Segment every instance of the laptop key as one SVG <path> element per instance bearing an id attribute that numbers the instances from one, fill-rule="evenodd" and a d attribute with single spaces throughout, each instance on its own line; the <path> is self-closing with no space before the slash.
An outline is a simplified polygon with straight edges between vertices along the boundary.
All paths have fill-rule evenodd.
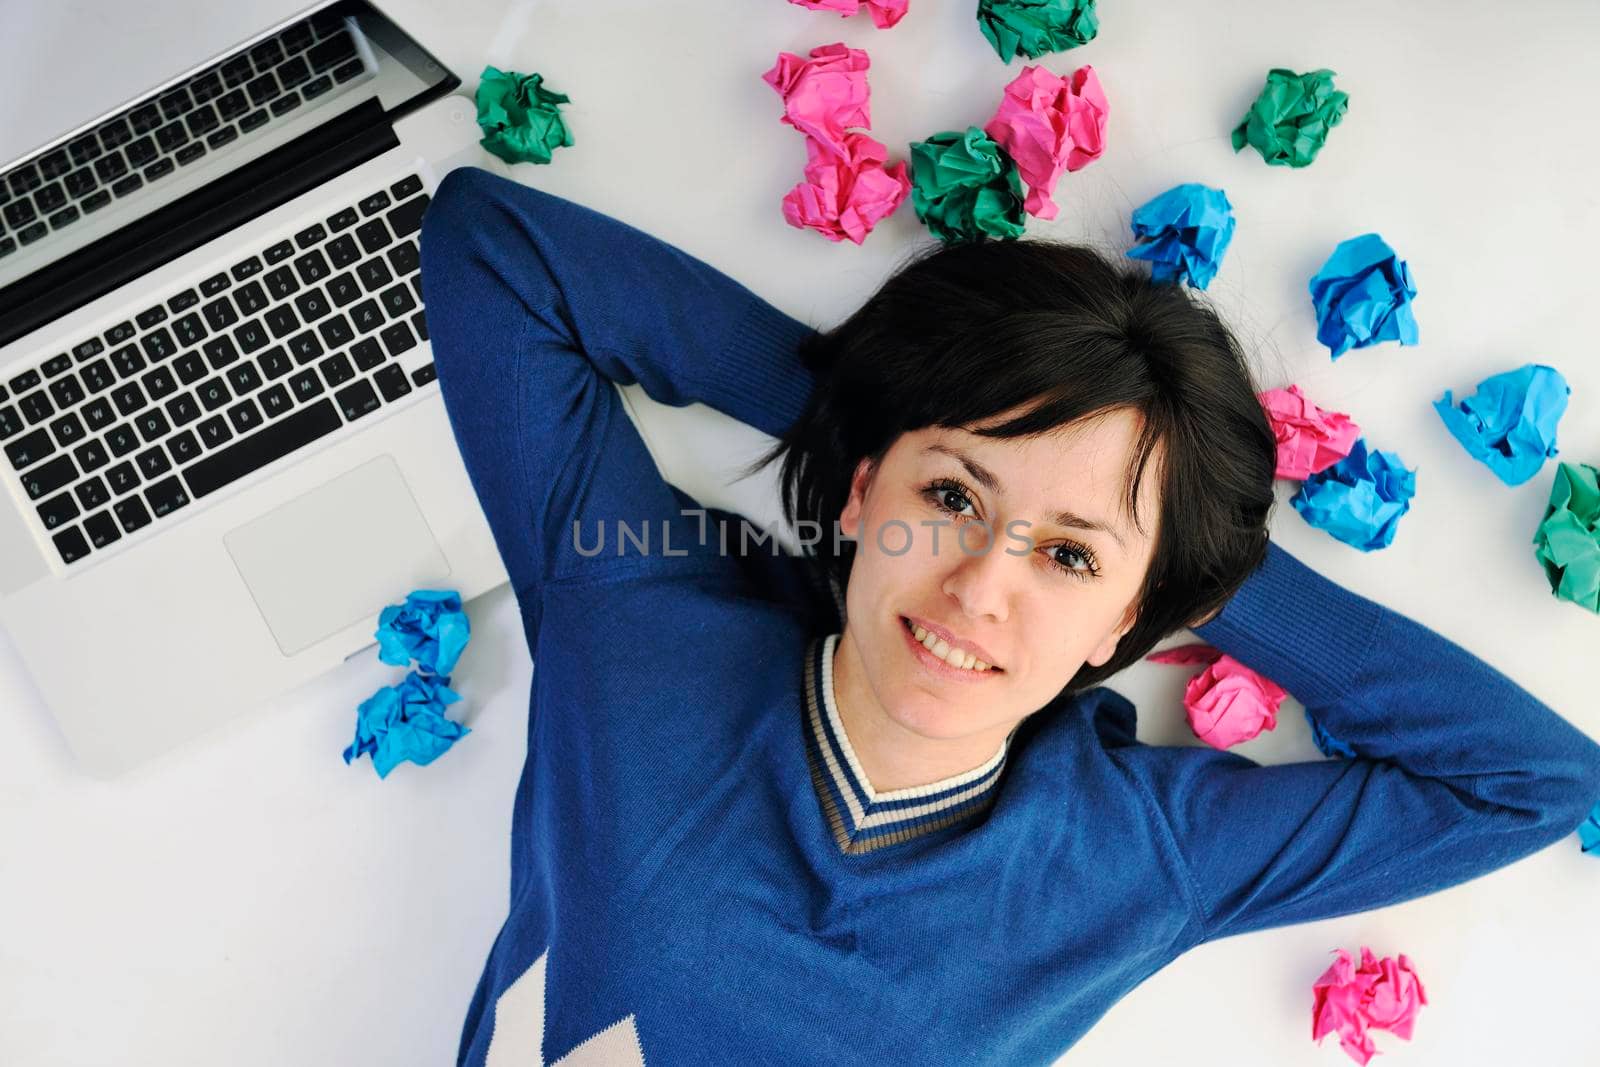
<path id="1" fill-rule="evenodd" d="M 13 393 L 20 394 L 39 385 L 42 380 L 40 373 L 36 368 L 12 377 L 8 383 Z"/>
<path id="2" fill-rule="evenodd" d="M 138 447 L 138 438 L 131 425 L 125 423 L 117 426 L 106 432 L 105 439 L 114 456 L 121 458 Z"/>
<path id="3" fill-rule="evenodd" d="M 135 168 L 142 168 L 156 159 L 158 154 L 158 150 L 153 137 L 146 135 L 137 138 L 129 143 L 123 150 L 131 166 Z"/>
<path id="4" fill-rule="evenodd" d="M 112 509 L 125 533 L 132 533 L 153 521 L 145 507 L 141 498 L 134 496 L 117 502 Z"/>
<path id="5" fill-rule="evenodd" d="M 325 239 L 328 234 L 322 224 L 318 223 L 297 232 L 294 236 L 295 244 L 302 250 Z"/>
<path id="6" fill-rule="evenodd" d="M 127 345 L 113 351 L 110 355 L 111 362 L 116 368 L 120 377 L 126 378 L 144 369 L 146 364 L 138 349 L 132 345 Z"/>
<path id="7" fill-rule="evenodd" d="M 158 443 L 135 457 L 137 467 L 147 480 L 160 475 L 173 468 L 163 448 Z"/>
<path id="8" fill-rule="evenodd" d="M 396 323 L 381 331 L 379 335 L 390 355 L 395 356 L 416 346 L 417 342 L 408 325 L 404 321 Z"/>
<path id="9" fill-rule="evenodd" d="M 417 306 L 408 287 L 403 282 L 384 290 L 380 297 L 381 302 L 388 311 L 391 318 L 400 318 Z"/>
<path id="10" fill-rule="evenodd" d="M 49 386 L 50 394 L 59 408 L 66 409 L 74 406 L 82 400 L 86 395 L 76 376 L 70 374 L 66 377 L 55 380 Z"/>
<path id="11" fill-rule="evenodd" d="M 140 413 L 134 423 L 143 439 L 147 443 L 158 440 L 170 433 L 171 427 L 160 408 L 151 408 Z"/>
<path id="12" fill-rule="evenodd" d="M 207 335 L 207 330 L 198 313 L 191 312 L 175 320 L 172 325 L 172 332 L 178 344 L 184 348 L 192 348 L 199 344 Z"/>
<path id="13" fill-rule="evenodd" d="M 372 380 L 377 386 L 385 402 L 392 402 L 412 391 L 411 387 L 402 368 L 396 362 L 385 366 L 372 376 Z"/>
<path id="14" fill-rule="evenodd" d="M 306 284 L 312 284 L 319 281 L 330 273 L 330 269 L 320 250 L 313 249 L 294 260 L 294 267 L 300 278 Z"/>
<path id="15" fill-rule="evenodd" d="M 201 441 L 209 448 L 215 449 L 233 438 L 233 433 L 228 429 L 225 417 L 219 414 L 201 423 L 197 427 Z"/>
<path id="16" fill-rule="evenodd" d="M 83 509 L 88 512 L 110 501 L 110 494 L 100 478 L 95 476 L 79 484 L 74 490 Z"/>
<path id="17" fill-rule="evenodd" d="M 233 266 L 230 273 L 235 281 L 243 281 L 261 272 L 264 268 L 260 258 L 253 256 Z"/>
<path id="18" fill-rule="evenodd" d="M 331 278 L 325 286 L 335 306 L 343 307 L 362 296 L 362 290 L 355 278 L 353 272 L 346 271 Z"/>
<path id="19" fill-rule="evenodd" d="M 97 470 L 109 462 L 110 458 L 103 445 L 97 440 L 92 439 L 74 449 L 73 454 L 81 470 L 87 473 Z"/>
<path id="20" fill-rule="evenodd" d="M 192 394 L 185 392 L 172 398 L 166 405 L 166 410 L 174 425 L 182 426 L 200 417 L 203 413 L 200 406 Z"/>
<path id="21" fill-rule="evenodd" d="M 397 275 L 407 275 L 418 269 L 420 264 L 418 244 L 413 240 L 408 240 L 391 248 L 386 252 L 386 256 Z"/>
<path id="22" fill-rule="evenodd" d="M 103 398 L 96 398 L 81 409 L 84 418 L 91 432 L 98 432 L 116 420 L 116 416 L 111 405 Z"/>
<path id="23" fill-rule="evenodd" d="M 301 101 L 298 93 L 291 90 L 288 94 L 273 101 L 270 106 L 271 113 L 276 116 L 281 116 L 299 105 Z"/>
<path id="24" fill-rule="evenodd" d="M 248 56 L 242 55 L 230 60 L 220 68 L 220 73 L 226 86 L 231 87 L 241 84 L 249 79 L 254 72 Z"/>
<path id="25" fill-rule="evenodd" d="M 30 244 L 45 236 L 49 231 L 45 221 L 41 220 L 17 232 L 17 239 L 24 245 Z"/>
<path id="26" fill-rule="evenodd" d="M 103 510 L 90 516 L 83 521 L 82 527 L 94 548 L 98 549 L 103 548 L 119 539 L 122 535 L 109 511 Z M 59 537 L 73 532 L 69 530 Z"/>
<path id="27" fill-rule="evenodd" d="M 122 385 L 111 393 L 111 398 L 122 415 L 126 417 L 146 406 L 147 401 L 137 382 L 131 381 Z"/>
<path id="28" fill-rule="evenodd" d="M 265 250 L 262 255 L 266 264 L 271 265 L 276 264 L 292 256 L 295 250 L 292 241 L 284 240 L 276 243 Z M 280 272 L 274 271 L 266 275 L 269 279 Z M 287 273 L 286 268 L 282 272 Z"/>
<path id="29" fill-rule="evenodd" d="M 167 318 L 167 312 L 164 306 L 158 304 L 141 312 L 135 316 L 135 321 L 140 329 L 148 329 Z"/>
<path id="30" fill-rule="evenodd" d="M 133 110 L 129 117 L 130 123 L 136 133 L 145 133 L 155 128 L 161 124 L 163 117 L 158 105 L 154 102 L 147 102 Z"/>
<path id="31" fill-rule="evenodd" d="M 176 391 L 179 387 L 171 367 L 158 367 L 140 379 L 152 400 L 160 400 Z"/>
<path id="32" fill-rule="evenodd" d="M 87 432 L 76 414 L 70 412 L 50 424 L 51 431 L 59 444 L 64 447 L 69 447 L 78 443 L 87 436 Z"/>
<path id="33" fill-rule="evenodd" d="M 128 167 L 125 159 L 120 152 L 114 151 L 97 159 L 94 164 L 94 171 L 102 182 L 111 182 L 127 173 Z"/>
<path id="34" fill-rule="evenodd" d="M 380 405 L 380 399 L 370 383 L 365 380 L 359 380 L 335 394 L 341 409 L 347 421 L 353 421 L 377 409 Z"/>
<path id="35" fill-rule="evenodd" d="M 69 206 L 50 215 L 48 219 L 51 228 L 58 230 L 75 221 L 80 217 L 80 209 L 75 206 Z"/>
<path id="36" fill-rule="evenodd" d="M 231 326 L 239 321 L 240 316 L 227 296 L 223 295 L 205 305 L 202 309 L 207 322 L 213 331 L 219 331 Z"/>
<path id="37" fill-rule="evenodd" d="M 44 377 L 56 377 L 70 369 L 72 365 L 72 359 L 68 354 L 62 353 L 45 361 L 41 367 Z"/>
<path id="38" fill-rule="evenodd" d="M 11 406 L 0 407 L 0 441 L 9 438 L 20 432 L 24 425 L 15 407 Z"/>
<path id="39" fill-rule="evenodd" d="M 342 423 L 332 401 L 324 398 L 266 425 L 258 432 L 187 467 L 182 474 L 195 498 L 201 498 L 283 457 L 339 428 Z"/>
<path id="40" fill-rule="evenodd" d="M 82 198 L 98 186 L 99 181 L 94 172 L 89 166 L 83 166 L 66 175 L 62 180 L 67 193 L 75 199 Z"/>
<path id="41" fill-rule="evenodd" d="M 225 378 L 232 387 L 236 396 L 243 396 L 253 391 L 261 385 L 263 380 L 260 376 L 253 363 L 245 362 L 236 365 L 226 373 Z"/>
<path id="42" fill-rule="evenodd" d="M 167 358 L 176 353 L 178 348 L 171 335 L 165 327 L 160 327 L 141 338 L 141 344 L 148 358 L 153 362 L 158 362 Z"/>
<path id="43" fill-rule="evenodd" d="M 263 125 L 269 120 L 268 112 L 263 108 L 259 108 L 239 119 L 237 125 L 242 132 L 249 133 Z"/>
<path id="44" fill-rule="evenodd" d="M 142 187 L 144 183 L 142 177 L 138 174 L 130 174 L 112 184 L 111 191 L 119 197 L 128 195 Z"/>
<path id="45" fill-rule="evenodd" d="M 178 314 L 188 310 L 199 303 L 199 296 L 195 289 L 190 288 L 182 291 L 168 300 L 167 306 L 172 313 Z"/>
<path id="46" fill-rule="evenodd" d="M 191 431 L 184 430 L 170 438 L 166 443 L 167 447 L 173 458 L 180 465 L 198 457 L 201 453 L 201 446 Z"/>
<path id="47" fill-rule="evenodd" d="M 43 214 L 49 214 L 61 208 L 67 202 L 67 193 L 60 181 L 51 181 L 38 189 L 32 196 L 39 212 Z"/>
<path id="48" fill-rule="evenodd" d="M 228 410 L 227 414 L 237 433 L 243 435 L 263 424 L 265 420 L 252 400 L 247 399 Z"/>
<path id="49" fill-rule="evenodd" d="M 402 201 L 423 189 L 423 184 L 420 177 L 414 174 L 405 177 L 391 185 L 389 191 L 397 201 Z"/>
<path id="50" fill-rule="evenodd" d="M 294 369 L 294 362 L 289 358 L 282 345 L 274 345 L 257 357 L 257 362 L 263 374 L 270 379 L 276 379 Z"/>
<path id="51" fill-rule="evenodd" d="M 123 462 L 108 469 L 105 476 L 111 490 L 118 495 L 125 494 L 138 486 L 141 480 L 131 462 Z"/>
<path id="52" fill-rule="evenodd" d="M 370 298 L 360 302 L 350 309 L 349 315 L 358 331 L 362 333 L 367 333 L 382 326 L 385 320 L 381 308 L 375 299 Z"/>
<path id="53" fill-rule="evenodd" d="M 197 137 L 215 129 L 220 121 L 215 110 L 210 104 L 193 109 L 186 117 L 187 128 L 191 135 Z"/>
<path id="54" fill-rule="evenodd" d="M 206 143 L 210 148 L 215 149 L 233 141 L 237 138 L 238 134 L 237 128 L 230 124 L 214 131 L 206 136 Z"/>
<path id="55" fill-rule="evenodd" d="M 351 235 L 341 235 L 326 245 L 326 252 L 333 269 L 340 270 L 356 262 L 361 258 L 362 254 Z"/>
<path id="56" fill-rule="evenodd" d="M 289 386 L 294 396 L 299 399 L 302 403 L 322 393 L 324 389 L 322 382 L 314 368 L 306 368 L 293 376 L 289 381 Z"/>
<path id="57" fill-rule="evenodd" d="M 220 376 L 216 376 L 197 387 L 196 392 L 207 411 L 214 411 L 232 398 Z"/>
<path id="58" fill-rule="evenodd" d="M 201 281 L 199 286 L 202 297 L 214 296 L 229 287 L 231 280 L 227 274 L 219 272 Z"/>
<path id="59" fill-rule="evenodd" d="M 78 205 L 84 214 L 91 213 L 110 203 L 112 198 L 109 191 L 101 189 L 81 200 Z"/>
<path id="60" fill-rule="evenodd" d="M 345 355 L 341 353 L 334 355 L 323 361 L 318 365 L 329 387 L 336 388 L 355 377 L 356 372 Z"/>
<path id="61" fill-rule="evenodd" d="M 71 484 L 78 476 L 78 472 L 71 458 L 66 455 L 61 455 L 38 466 L 22 477 L 23 485 L 30 499 L 36 500 L 55 492 Z"/>
<path id="62" fill-rule="evenodd" d="M 434 362 L 430 362 L 412 372 L 412 380 L 414 384 L 420 387 L 436 379 L 436 372 Z"/>
<path id="63" fill-rule="evenodd" d="M 382 257 L 374 257 L 363 262 L 357 269 L 357 273 L 366 289 L 369 293 L 389 285 L 394 279 Z"/>
<path id="64" fill-rule="evenodd" d="M 72 165 L 69 155 L 65 149 L 57 149 L 41 159 L 38 164 L 41 175 L 47 180 L 61 176 L 71 169 Z"/>
<path id="65" fill-rule="evenodd" d="M 213 370 L 218 370 L 238 360 L 240 356 L 231 338 L 226 335 L 221 335 L 206 343 L 202 348 Z"/>
<path id="66" fill-rule="evenodd" d="M 41 427 L 5 445 L 5 452 L 14 469 L 21 471 L 54 451 L 55 446 L 46 429 Z"/>
<path id="67" fill-rule="evenodd" d="M 428 196 L 424 194 L 407 201 L 385 215 L 396 237 L 405 237 L 419 230 L 421 222 L 430 200 Z"/>
<path id="68" fill-rule="evenodd" d="M 301 89 L 302 94 L 306 100 L 313 99 L 331 89 L 333 82 L 329 75 L 322 75 L 307 82 Z"/>
<path id="69" fill-rule="evenodd" d="M 57 529 L 82 514 L 70 492 L 62 492 L 57 495 L 36 506 L 36 512 L 47 529 Z"/>
<path id="70" fill-rule="evenodd" d="M 387 357 L 377 341 L 371 338 L 367 338 L 358 342 L 350 348 L 349 352 L 357 367 L 361 372 L 365 372 L 383 363 Z"/>
<path id="71" fill-rule="evenodd" d="M 187 129 L 182 121 L 171 121 L 156 131 L 155 136 L 157 142 L 164 152 L 172 152 L 176 150 L 190 139 Z"/>
<path id="72" fill-rule="evenodd" d="M 388 245 L 392 239 L 387 227 L 382 219 L 372 219 L 356 228 L 355 234 L 366 253 L 371 254 Z"/>
<path id="73" fill-rule="evenodd" d="M 191 351 L 178 358 L 172 365 L 177 372 L 184 385 L 191 385 L 208 373 L 208 368 L 199 353 Z"/>
<path id="74" fill-rule="evenodd" d="M 88 543 L 82 530 L 76 525 L 52 536 L 52 540 L 64 564 L 71 564 L 86 556 L 90 551 Z"/>
<path id="75" fill-rule="evenodd" d="M 87 384 L 91 392 L 98 393 L 114 385 L 116 380 L 107 361 L 100 359 L 85 365 L 81 372 L 83 381 Z"/>
<path id="76" fill-rule="evenodd" d="M 293 402 L 287 390 L 281 384 L 272 386 L 262 392 L 257 398 L 266 417 L 270 419 L 286 413 L 292 406 Z"/>
<path id="77" fill-rule="evenodd" d="M 194 161 L 206 153 L 205 145 L 197 141 L 185 145 L 175 153 L 174 157 L 179 165 L 185 165 Z"/>
<path id="78" fill-rule="evenodd" d="M 132 139 L 133 133 L 126 121 L 119 117 L 107 123 L 99 129 L 100 137 L 102 143 L 108 150 L 115 147 L 126 143 Z"/>
<path id="79" fill-rule="evenodd" d="M 10 185 L 12 193 L 17 196 L 21 196 L 38 187 L 42 182 L 41 176 L 31 163 L 18 168 L 10 173 Z"/>
<path id="80" fill-rule="evenodd" d="M 145 498 L 149 503 L 155 517 L 163 517 L 188 504 L 190 499 L 179 476 L 175 474 L 170 477 L 146 488 L 144 492 Z"/>
<path id="81" fill-rule="evenodd" d="M 326 220 L 329 229 L 333 232 L 339 232 L 357 223 L 360 217 L 355 208 L 347 207 Z"/>
<path id="82" fill-rule="evenodd" d="M 225 121 L 233 121 L 250 109 L 250 103 L 247 99 L 244 91 L 240 89 L 235 89 L 217 98 L 215 106 L 220 117 Z"/>
<path id="83" fill-rule="evenodd" d="M 210 70 L 190 82 L 188 87 L 196 104 L 215 98 L 222 92 L 224 87 L 218 70 Z"/>
<path id="84" fill-rule="evenodd" d="M 21 397 L 18 401 L 18 405 L 30 424 L 35 424 L 55 413 L 55 408 L 50 402 L 43 390 L 36 390 Z"/>
<path id="85" fill-rule="evenodd" d="M 268 306 L 270 302 L 262 286 L 261 282 L 252 280 L 235 291 L 233 297 L 242 315 L 249 316 L 255 314 Z"/>

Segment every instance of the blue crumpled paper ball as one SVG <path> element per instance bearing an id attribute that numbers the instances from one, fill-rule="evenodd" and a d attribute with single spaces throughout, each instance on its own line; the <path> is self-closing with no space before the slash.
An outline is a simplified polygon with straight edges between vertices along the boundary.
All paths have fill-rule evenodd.
<path id="1" fill-rule="evenodd" d="M 1584 822 L 1579 826 L 1578 831 L 1583 852 L 1600 856 L 1600 802 L 1597 802 L 1588 814 Z"/>
<path id="2" fill-rule="evenodd" d="M 1183 183 L 1161 194 L 1135 210 L 1132 216 L 1132 227 L 1135 237 L 1144 241 L 1125 253 L 1132 258 L 1151 263 L 1152 280 L 1159 283 L 1185 281 L 1197 289 L 1205 289 L 1216 274 L 1236 227 L 1231 204 L 1224 191 L 1196 183 Z"/>
<path id="3" fill-rule="evenodd" d="M 1392 541 L 1400 518 L 1409 510 L 1415 491 L 1415 470 L 1406 468 L 1397 453 L 1378 451 L 1368 452 L 1364 438 L 1358 438 L 1346 458 L 1304 480 L 1289 503 L 1312 525 L 1326 531 L 1340 541 L 1364 551 L 1387 547 Z"/>
<path id="4" fill-rule="evenodd" d="M 1556 440 L 1558 423 L 1566 411 L 1571 388 L 1558 370 L 1542 364 L 1526 364 L 1520 368 L 1491 376 L 1478 384 L 1476 393 L 1455 403 L 1450 389 L 1433 405 L 1448 429 L 1470 456 L 1485 464 L 1508 486 L 1520 485 L 1533 477 L 1548 459 L 1558 455 Z"/>
<path id="5" fill-rule="evenodd" d="M 1319 750 L 1326 756 L 1333 757 L 1356 758 L 1356 751 L 1346 743 L 1332 736 L 1312 715 L 1308 708 L 1305 712 L 1305 717 L 1310 727 L 1313 741 Z"/>
<path id="6" fill-rule="evenodd" d="M 1309 283 L 1317 319 L 1317 338 L 1328 347 L 1334 360 L 1349 349 L 1367 347 L 1390 339 L 1404 345 L 1416 345 L 1419 333 L 1411 305 L 1417 293 L 1408 264 L 1398 259 L 1394 250 L 1377 233 L 1368 233 L 1342 241 Z"/>
<path id="7" fill-rule="evenodd" d="M 411 670 L 398 685 L 382 688 L 359 706 L 356 733 L 353 743 L 344 750 L 343 757 L 347 765 L 362 755 L 370 755 L 378 775 L 383 778 L 402 761 L 409 760 L 419 765 L 426 765 L 448 750 L 456 740 L 471 732 L 469 728 L 445 717 L 445 707 L 463 698 L 448 687 L 449 677 L 421 674 Z"/>
<path id="8" fill-rule="evenodd" d="M 375 635 L 379 644 L 379 657 L 382 662 L 406 667 L 414 658 L 424 672 L 447 675 L 451 672 L 470 637 L 470 623 L 462 608 L 459 594 L 452 590 L 418 590 L 409 594 L 404 604 L 386 606 L 381 613 Z"/>

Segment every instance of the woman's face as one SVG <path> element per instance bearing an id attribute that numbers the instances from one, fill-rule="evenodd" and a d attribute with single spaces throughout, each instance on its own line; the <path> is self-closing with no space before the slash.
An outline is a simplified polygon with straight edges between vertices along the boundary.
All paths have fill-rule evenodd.
<path id="1" fill-rule="evenodd" d="M 846 589 L 847 624 L 840 645 L 857 689 L 864 680 L 881 711 L 901 727 L 925 738 L 1000 741 L 1020 721 L 1052 700 L 1085 663 L 1103 665 L 1136 619 L 1137 599 L 1152 555 L 1159 496 L 1156 450 L 1142 478 L 1139 514 L 1151 537 L 1140 534 L 1126 512 L 1126 474 L 1140 426 L 1138 413 L 1120 409 L 1037 438 L 1000 439 L 932 426 L 900 436 L 875 469 L 866 459 L 857 467 L 839 527 L 858 546 Z M 941 629 L 986 651 L 976 654 L 1000 670 L 957 673 L 926 658 L 906 629 L 908 616 L 929 631 Z M 1103 522 L 1110 530 L 1084 528 L 1084 523 Z"/>

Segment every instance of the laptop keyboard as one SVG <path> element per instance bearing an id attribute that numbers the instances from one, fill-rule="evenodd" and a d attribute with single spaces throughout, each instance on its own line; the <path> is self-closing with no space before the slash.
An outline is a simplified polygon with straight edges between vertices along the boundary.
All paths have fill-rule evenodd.
<path id="1" fill-rule="evenodd" d="M 281 32 L 155 96 L 140 101 L 63 146 L 0 174 L 0 258 L 65 228 L 111 203 L 271 124 L 301 105 L 362 74 L 366 69 L 341 18 L 327 11 L 294 23 Z"/>
<path id="2" fill-rule="evenodd" d="M 422 302 L 417 236 L 429 198 L 419 176 L 411 174 L 237 263 L 0 384 L 0 443 L 65 564 L 72 564 L 305 446 L 435 380 L 432 361 L 406 374 L 397 358 L 429 337 Z"/>

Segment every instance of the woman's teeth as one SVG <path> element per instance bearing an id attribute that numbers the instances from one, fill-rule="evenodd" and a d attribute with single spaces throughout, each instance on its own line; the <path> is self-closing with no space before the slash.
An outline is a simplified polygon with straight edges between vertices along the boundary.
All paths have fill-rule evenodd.
<path id="1" fill-rule="evenodd" d="M 970 653 L 955 650 L 944 641 L 909 620 L 903 620 L 908 624 L 915 639 L 936 656 L 955 667 L 982 672 L 990 670 L 991 666 Z"/>

